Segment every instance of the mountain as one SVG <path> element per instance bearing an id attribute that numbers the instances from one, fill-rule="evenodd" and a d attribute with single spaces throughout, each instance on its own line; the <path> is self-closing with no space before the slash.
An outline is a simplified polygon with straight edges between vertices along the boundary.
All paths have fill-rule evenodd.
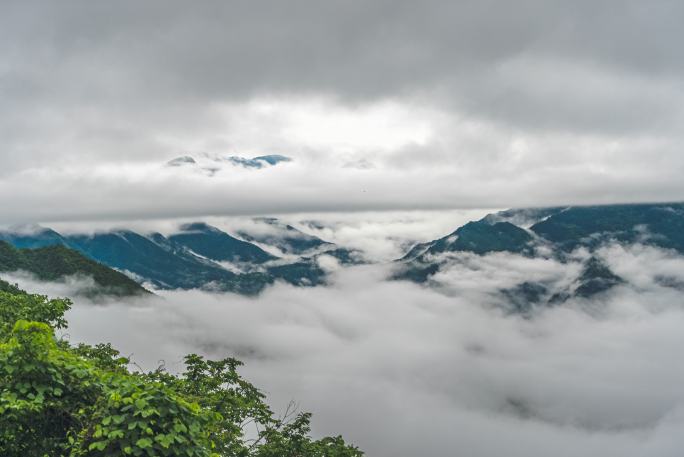
<path id="1" fill-rule="evenodd" d="M 114 232 L 98 233 L 90 235 L 74 235 L 66 237 L 68 245 L 88 256 L 139 279 L 149 282 L 158 288 L 172 289 L 177 288 L 189 289 L 198 287 L 202 284 L 210 282 L 231 282 L 236 275 L 211 262 L 195 256 L 186 249 L 171 242 L 162 235 L 157 233 L 145 236 L 126 230 L 119 230 Z"/>
<path id="2" fill-rule="evenodd" d="M 280 280 L 296 286 L 311 286 L 322 285 L 326 283 L 327 275 L 325 271 L 320 267 L 315 259 L 302 259 L 302 260 L 292 263 L 269 266 L 266 270 L 267 274 L 275 280 Z"/>
<path id="3" fill-rule="evenodd" d="M 224 168 L 225 164 L 231 167 L 239 167 L 256 170 L 275 166 L 283 163 L 292 161 L 291 157 L 275 154 L 258 156 L 249 158 L 238 156 L 226 156 L 215 154 L 210 154 L 204 153 L 194 157 L 189 155 L 177 157 L 166 162 L 166 167 L 178 168 L 183 167 L 189 170 L 196 170 L 208 176 L 213 176 Z"/>
<path id="4" fill-rule="evenodd" d="M 530 254 L 533 237 L 525 230 L 509 222 L 497 222 L 489 216 L 481 220 L 468 223 L 446 236 L 431 242 L 416 244 L 400 261 L 407 265 L 395 277 L 399 279 L 406 279 L 416 282 L 426 282 L 429 278 L 440 270 L 440 262 L 432 259 L 444 253 L 469 252 L 481 255 L 493 252 L 508 252 L 520 254 Z"/>
<path id="5" fill-rule="evenodd" d="M 261 169 L 262 168 L 276 165 L 282 162 L 289 162 L 293 159 L 282 155 L 265 155 L 251 158 L 252 159 L 236 156 L 231 156 L 226 158 L 227 161 L 233 164 L 247 168 Z"/>
<path id="6" fill-rule="evenodd" d="M 499 222 L 508 222 L 522 228 L 528 229 L 535 224 L 545 220 L 551 216 L 567 209 L 562 207 L 548 207 L 546 208 L 536 208 L 510 209 L 487 215 L 483 220 L 493 224 Z"/>
<path id="7" fill-rule="evenodd" d="M 250 295 L 256 294 L 275 281 L 282 281 L 298 286 L 313 286 L 325 283 L 327 274 L 318 264 L 316 257 L 302 257 L 295 259 L 281 259 L 246 241 L 241 240 L 204 223 L 197 222 L 181 226 L 179 231 L 167 237 L 159 233 L 144 235 L 128 230 L 120 230 L 90 234 L 62 235 L 50 229 L 38 228 L 21 232 L 1 232 L 0 238 L 18 246 L 66 246 L 87 257 L 124 273 L 134 280 L 162 289 L 191 289 L 200 288 L 218 291 L 228 291 Z M 344 259 L 349 253 L 332 249 L 331 254 Z"/>
<path id="8" fill-rule="evenodd" d="M 399 267 L 394 277 L 426 284 L 435 274 L 451 266 L 460 252 L 481 255 L 497 252 L 506 252 L 525 257 L 543 257 L 565 262 L 574 261 L 571 254 L 581 247 L 590 254 L 573 284 L 561 290 L 554 290 L 552 285 L 525 281 L 515 287 L 499 291 L 516 311 L 525 312 L 537 304 L 550 305 L 561 303 L 572 297 L 589 298 L 607 291 L 625 282 L 601 259 L 594 254 L 600 248 L 611 242 L 628 245 L 638 243 L 672 250 L 684 255 L 684 204 L 680 203 L 556 207 L 552 208 L 512 209 L 489 215 L 478 221 L 470 222 L 441 239 L 415 245 L 398 263 Z"/>
<path id="9" fill-rule="evenodd" d="M 593 255 L 584 265 L 581 273 L 577 281 L 577 286 L 574 291 L 575 295 L 580 297 L 587 298 L 606 291 L 617 285 L 624 283 L 623 279 L 612 272 L 608 266 L 601 260 Z"/>
<path id="10" fill-rule="evenodd" d="M 290 225 L 283 222 L 275 218 L 255 218 L 253 227 L 249 229 L 243 228 L 238 231 L 237 235 L 244 240 L 257 243 L 275 248 L 284 254 L 301 255 L 309 255 L 327 248 L 333 248 L 334 244 L 325 241 L 315 236 L 303 232 Z"/>
<path id="11" fill-rule="evenodd" d="M 179 233 L 169 236 L 169 241 L 186 247 L 194 253 L 215 261 L 224 261 L 236 263 L 247 263 L 260 264 L 278 259 L 252 243 L 240 240 L 214 227 L 199 222 L 183 225 Z"/>
<path id="12" fill-rule="evenodd" d="M 362 252 L 354 249 L 344 248 L 315 236 L 304 232 L 275 218 L 253 218 L 251 227 L 239 229 L 236 234 L 243 239 L 258 244 L 287 257 L 296 256 L 305 262 L 316 262 L 322 255 L 333 257 L 342 265 L 357 265 L 367 263 Z"/>
<path id="13" fill-rule="evenodd" d="M 60 244 L 32 249 L 27 248 L 19 249 L 4 241 L 0 241 L 0 271 L 7 272 L 12 272 L 20 270 L 32 273 L 39 279 L 49 281 L 57 281 L 69 276 L 78 276 L 91 277 L 96 285 L 81 292 L 88 295 L 103 294 L 121 296 L 140 295 L 148 293 L 143 287 L 123 274 L 84 256 L 78 252 Z"/>
<path id="14" fill-rule="evenodd" d="M 447 236 L 437 240 L 429 245 L 424 254 L 436 254 L 446 252 L 471 252 L 482 255 L 492 252 L 503 252 L 524 253 L 529 251 L 532 236 L 526 231 L 509 222 L 497 222 L 491 223 L 484 220 L 468 223 Z"/>
<path id="15" fill-rule="evenodd" d="M 167 162 L 167 166 L 174 167 L 179 167 L 187 165 L 194 165 L 197 163 L 193 157 L 189 156 L 182 156 L 171 160 Z"/>
<path id="16" fill-rule="evenodd" d="M 588 299 L 608 291 L 614 287 L 625 283 L 624 279 L 612 272 L 606 263 L 596 256 L 592 256 L 582 264 L 581 272 L 572 284 L 559 290 L 554 290 L 554 284 L 547 284 L 531 281 L 526 281 L 511 288 L 501 290 L 500 292 L 505 299 L 510 311 L 525 315 L 530 313 L 538 306 L 554 306 L 559 305 L 574 297 Z"/>
<path id="17" fill-rule="evenodd" d="M 0 241 L 5 241 L 18 248 L 36 248 L 59 244 L 65 244 L 64 238 L 58 233 L 50 229 L 37 226 L 31 227 L 21 227 L 16 229 L 12 229 L 6 232 L 0 232 Z"/>
<path id="18" fill-rule="evenodd" d="M 569 251 L 584 246 L 592 249 L 608 240 L 614 240 L 624 243 L 640 242 L 684 253 L 684 203 L 668 203 L 666 204 L 643 204 L 573 207 L 564 208 L 545 219 L 531 226 L 531 231 L 564 251 Z"/>

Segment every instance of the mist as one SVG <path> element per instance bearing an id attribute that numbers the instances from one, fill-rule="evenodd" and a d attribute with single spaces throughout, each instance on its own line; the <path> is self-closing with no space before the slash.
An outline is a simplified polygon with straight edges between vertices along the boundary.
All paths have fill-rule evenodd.
<path id="1" fill-rule="evenodd" d="M 627 248 L 615 245 L 603 248 L 597 254 L 629 283 L 593 300 L 573 300 L 561 306 L 540 309 L 526 317 L 507 312 L 505 299 L 496 291 L 522 280 L 554 280 L 559 288 L 569 282 L 586 253 L 575 252 L 576 259 L 565 264 L 549 259 L 529 259 L 503 253 L 484 256 L 459 255 L 429 288 L 406 282 L 388 281 L 393 265 L 369 265 L 338 269 L 328 287 L 298 288 L 278 283 L 256 298 L 196 291 L 158 291 L 154 298 L 98 303 L 79 297 L 68 315 L 70 326 L 62 336 L 73 342 L 110 342 L 145 371 L 162 365 L 174 373 L 183 370 L 182 355 L 193 351 L 214 358 L 233 356 L 245 362 L 242 373 L 265 392 L 274 411 L 282 412 L 293 399 L 302 410 L 314 412 L 314 435 L 341 434 L 373 457 L 466 455 L 473 456 L 679 456 L 684 442 L 680 432 L 684 421 L 684 366 L 677 362 L 684 339 L 684 307 L 677 284 L 684 283 L 684 259 L 669 252 L 638 245 Z M 26 288 L 52 295 L 68 295 L 76 283 L 38 283 L 25 276 L 9 277 Z"/>
<path id="2" fill-rule="evenodd" d="M 119 229 L 170 235 L 185 223 L 202 221 L 239 238 L 281 229 L 254 220 L 269 216 L 332 244 L 339 252 L 293 252 L 260 239 L 253 244 L 282 259 L 255 264 L 248 270 L 274 278 L 271 267 L 297 261 L 318 277 L 313 261 L 326 273 L 327 285 L 303 288 L 276 282 L 254 297 L 200 290 L 154 290 L 150 296 L 133 298 L 87 297 L 96 284 L 91 277 L 72 277 L 44 283 L 23 272 L 0 275 L 31 292 L 73 298 L 69 327 L 56 335 L 73 343 L 111 343 L 134 362 L 129 369 L 182 371 L 185 353 L 242 359 L 244 376 L 264 391 L 276 414 L 293 402 L 313 414 L 313 435 L 340 435 L 373 457 L 576 457 L 680 457 L 684 448 L 684 330 L 684 256 L 647 246 L 608 244 L 593 252 L 581 249 L 562 256 L 534 232 L 528 247 L 536 255 L 443 253 L 428 259 L 440 268 L 424 285 L 396 280 L 401 258 L 417 243 L 436 240 L 499 209 L 684 201 L 684 45 L 684 1 L 433 0 L 413 1 L 162 1 L 6 0 L 0 3 L 0 230 L 36 231 L 40 225 L 70 236 Z M 545 300 L 576 289 L 587 261 L 595 256 L 615 275 L 609 289 L 589 299 Z M 528 282 L 544 291 L 542 303 L 516 303 L 511 291 Z M 289 159 L 272 166 L 245 167 L 231 157 L 250 158 L 275 154 Z M 653 221 L 665 220 L 683 253 L 682 223 L 655 215 Z M 233 272 L 248 271 L 246 261 L 216 262 Z M 628 230 L 648 237 L 648 223 Z M 262 282 L 235 279 L 235 287 Z M 368 264 L 346 266 L 346 258 Z"/>

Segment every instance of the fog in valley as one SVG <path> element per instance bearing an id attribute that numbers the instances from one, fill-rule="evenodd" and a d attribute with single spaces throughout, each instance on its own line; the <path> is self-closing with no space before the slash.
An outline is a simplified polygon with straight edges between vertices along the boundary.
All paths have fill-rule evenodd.
<path id="1" fill-rule="evenodd" d="M 193 291 L 155 291 L 154 298 L 91 300 L 77 297 L 68 317 L 71 326 L 61 335 L 73 342 L 110 342 L 145 371 L 162 366 L 175 373 L 183 369 L 182 356 L 193 351 L 213 358 L 236 357 L 245 363 L 241 373 L 264 390 L 274 411 L 283 413 L 291 401 L 315 415 L 314 434 L 341 434 L 373 456 L 440 456 L 464 453 L 473 456 L 564 456 L 589 455 L 618 456 L 679 455 L 682 445 L 681 428 L 684 423 L 684 368 L 678 358 L 684 339 L 684 306 L 680 300 L 684 279 L 684 258 L 666 251 L 637 244 L 627 247 L 609 244 L 596 254 L 627 282 L 591 300 L 575 298 L 559 306 L 534 308 L 529 314 L 514 313 L 501 290 L 529 280 L 542 281 L 561 291 L 575 277 L 588 253 L 576 250 L 568 262 L 498 253 L 482 256 L 466 253 L 451 253 L 443 260 L 450 266 L 436 275 L 428 286 L 389 280 L 395 266 L 391 262 L 342 268 L 331 258 L 323 263 L 333 276 L 329 285 L 305 289 L 278 283 L 256 297 Z M 81 286 L 82 277 L 59 283 L 40 283 L 23 274 L 8 277 L 27 289 L 55 296 L 70 295 Z"/>

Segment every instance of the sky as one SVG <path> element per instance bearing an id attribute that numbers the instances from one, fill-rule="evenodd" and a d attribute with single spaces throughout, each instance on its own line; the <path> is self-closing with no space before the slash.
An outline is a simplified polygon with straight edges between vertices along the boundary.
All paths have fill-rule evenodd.
<path id="1" fill-rule="evenodd" d="M 4 0 L 0 10 L 0 227 L 40 223 L 66 233 L 122 228 L 173 233 L 180 223 L 202 219 L 233 234 L 256 216 L 275 216 L 323 239 L 363 251 L 374 264 L 340 268 L 334 261 L 325 264 L 331 283 L 310 289 L 274 284 L 256 298 L 199 291 L 158 291 L 152 299 L 93 302 L 76 296 L 65 337 L 73 342 L 110 342 L 146 369 L 155 369 L 161 360 L 174 372 L 185 353 L 198 352 L 213 358 L 235 356 L 245 361 L 244 375 L 264 390 L 274 411 L 283 411 L 293 399 L 313 415 L 314 436 L 341 434 L 373 457 L 466 455 L 474 457 L 681 456 L 684 415 L 682 348 L 684 258 L 651 247 L 606 245 L 595 253 L 627 282 L 594 300 L 576 300 L 526 316 L 510 315 L 500 291 L 526 281 L 540 281 L 562 291 L 576 278 L 589 253 L 576 251 L 566 262 L 498 253 L 480 257 L 464 253 L 448 258 L 429 286 L 387 280 L 395 260 L 414 243 L 442 237 L 466 222 L 507 207 L 684 200 L 684 26 L 684 2 L 663 0 L 471 0 L 220 0 L 74 1 Z M 72 297 L 84 278 L 49 284 L 21 274 L 2 275 L 31 291 Z M 275 153 L 293 160 L 255 169 L 233 164 L 227 157 L 251 158 Z M 192 157 L 179 167 L 167 164 L 178 157 Z"/>
<path id="2" fill-rule="evenodd" d="M 383 1 L 242 1 L 50 2 L 9 0 L 0 5 L 0 198 L 5 223 L 118 220 L 292 213 L 472 209 L 595 203 L 684 200 L 683 134 L 684 31 L 680 25 L 684 7 L 679 1 Z M 255 171 L 216 160 L 228 156 L 253 157 L 280 153 L 294 160 Z M 212 173 L 198 167 L 170 167 L 165 164 L 180 155 L 215 164 Z"/>

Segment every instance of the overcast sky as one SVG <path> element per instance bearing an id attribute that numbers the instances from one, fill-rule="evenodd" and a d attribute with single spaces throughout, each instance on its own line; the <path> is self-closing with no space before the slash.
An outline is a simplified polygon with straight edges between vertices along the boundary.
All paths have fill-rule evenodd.
<path id="1" fill-rule="evenodd" d="M 677 1 L 303 1 L 103 2 L 79 1 L 21 1 L 4 1 L 0 7 L 0 197 L 5 223 L 65 220 L 128 219 L 293 212 L 509 207 L 575 203 L 684 200 L 683 106 L 684 56 L 684 3 Z M 168 160 L 184 155 L 200 158 L 236 155 L 248 157 L 281 153 L 295 160 L 266 169 L 252 170 L 227 165 L 212 174 L 196 167 L 164 167 Z"/>

